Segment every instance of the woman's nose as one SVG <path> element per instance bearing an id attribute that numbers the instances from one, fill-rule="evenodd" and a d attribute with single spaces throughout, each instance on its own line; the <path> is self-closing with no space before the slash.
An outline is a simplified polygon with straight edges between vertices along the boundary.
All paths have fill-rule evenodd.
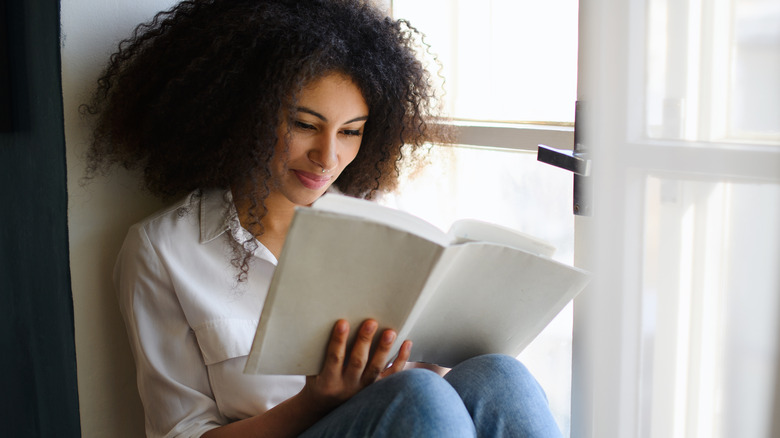
<path id="1" fill-rule="evenodd" d="M 322 168 L 324 172 L 334 169 L 338 163 L 338 147 L 335 135 L 323 135 L 308 153 L 308 158 L 318 166 Z"/>

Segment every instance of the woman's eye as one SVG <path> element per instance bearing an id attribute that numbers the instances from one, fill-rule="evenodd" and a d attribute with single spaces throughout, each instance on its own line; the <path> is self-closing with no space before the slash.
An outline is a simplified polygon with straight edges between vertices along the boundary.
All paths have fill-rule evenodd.
<path id="1" fill-rule="evenodd" d="M 348 136 L 361 136 L 362 134 L 363 133 L 359 130 L 343 130 L 342 133 Z"/>
<path id="2" fill-rule="evenodd" d="M 316 130 L 315 126 L 311 125 L 311 124 L 300 121 L 295 121 L 294 123 L 295 127 L 299 129 L 310 130 Z"/>

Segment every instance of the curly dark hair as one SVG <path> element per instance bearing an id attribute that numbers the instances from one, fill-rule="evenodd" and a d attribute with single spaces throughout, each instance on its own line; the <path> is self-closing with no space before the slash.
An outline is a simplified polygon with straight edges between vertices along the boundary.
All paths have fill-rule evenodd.
<path id="1" fill-rule="evenodd" d="M 270 163 L 275 151 L 282 114 L 292 114 L 297 94 L 310 82 L 333 72 L 347 75 L 358 86 L 368 106 L 370 116 L 365 126 L 359 154 L 333 184 L 346 195 L 370 198 L 379 190 L 393 189 L 398 179 L 398 161 L 427 142 L 447 141 L 448 133 L 436 120 L 439 109 L 428 71 L 416 56 L 416 49 L 428 50 L 419 32 L 404 20 L 392 20 L 365 0 L 184 0 L 170 10 L 158 13 L 151 22 L 137 26 L 131 38 L 122 41 L 99 79 L 91 104 L 82 106 L 82 112 L 94 117 L 93 136 L 88 153 L 88 178 L 116 166 L 141 170 L 145 187 L 154 194 L 167 198 L 212 188 L 231 189 L 250 204 L 251 232 L 257 236 L 263 233 L 260 221 L 266 212 L 264 201 L 269 191 Z"/>

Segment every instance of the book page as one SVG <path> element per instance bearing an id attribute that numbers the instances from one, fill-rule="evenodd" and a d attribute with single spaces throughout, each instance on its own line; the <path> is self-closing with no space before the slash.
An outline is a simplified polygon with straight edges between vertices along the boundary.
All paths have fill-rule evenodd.
<path id="1" fill-rule="evenodd" d="M 390 328 L 400 331 L 415 303 L 431 270 L 443 248 L 415 235 L 393 229 L 385 225 L 313 209 L 300 209 L 296 213 L 269 290 L 245 371 L 249 373 L 310 375 L 319 374 L 334 323 L 341 317 L 350 322 L 352 339 L 360 323 L 369 318 L 377 319 L 381 329 Z M 400 338 L 395 348 L 400 347 Z"/>
<path id="2" fill-rule="evenodd" d="M 406 231 L 444 246 L 451 242 L 450 236 L 439 228 L 421 218 L 406 212 L 368 201 L 331 193 L 327 193 L 315 202 L 311 208 L 340 214 L 360 217 Z"/>
<path id="3" fill-rule="evenodd" d="M 450 367 L 473 356 L 490 353 L 501 353 L 516 357 L 587 284 L 589 276 L 583 271 L 547 258 L 497 245 L 480 243 L 468 243 L 448 248 L 443 256 L 449 258 L 449 273 L 441 281 L 408 336 L 414 343 L 411 359 Z"/>
<path id="4" fill-rule="evenodd" d="M 555 247 L 547 242 L 530 235 L 509 228 L 486 222 L 472 219 L 462 219 L 453 223 L 449 231 L 450 238 L 453 242 L 460 243 L 472 241 L 491 242 L 505 245 L 547 257 L 552 257 L 555 251 Z"/>
<path id="5" fill-rule="evenodd" d="M 448 275 L 452 275 L 451 270 L 454 259 L 457 258 L 458 251 L 454 251 L 445 249 L 439 257 L 437 262 L 431 271 L 421 293 L 418 297 L 416 303 L 408 317 L 404 326 L 398 334 L 398 338 L 396 342 L 400 345 L 403 341 L 409 339 L 418 319 L 426 313 L 426 309 L 434 294 L 440 290 L 439 286 L 445 279 Z M 418 350 L 414 346 L 413 351 Z"/>

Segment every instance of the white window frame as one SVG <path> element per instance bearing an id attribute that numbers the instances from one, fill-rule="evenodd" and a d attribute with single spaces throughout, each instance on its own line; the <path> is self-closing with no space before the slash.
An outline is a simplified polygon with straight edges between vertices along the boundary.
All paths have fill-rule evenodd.
<path id="1" fill-rule="evenodd" d="M 686 74 L 671 75 L 677 80 L 684 77 L 693 87 L 663 96 L 672 99 L 679 97 L 701 108 L 688 114 L 690 123 L 674 135 L 674 129 L 663 132 L 663 138 L 650 139 L 645 130 L 646 80 L 646 19 L 648 0 L 591 0 L 580 2 L 580 47 L 586 48 L 580 55 L 580 101 L 593 103 L 588 118 L 592 123 L 585 132 L 594 160 L 594 205 L 596 220 L 578 224 L 576 235 L 590 251 L 581 255 L 581 265 L 593 266 L 599 280 L 575 302 L 575 317 L 572 437 L 648 437 L 650 421 L 672 422 L 659 416 L 650 420 L 647 402 L 654 397 L 653 390 L 640 384 L 646 357 L 642 357 L 643 306 L 641 293 L 643 270 L 637 259 L 643 252 L 645 182 L 648 176 L 722 182 L 780 183 L 780 149 L 776 140 L 765 142 L 740 139 L 725 130 L 725 116 L 719 110 L 724 95 L 710 91 L 716 89 L 711 77 L 701 81 L 691 75 L 723 63 L 713 50 L 703 51 L 694 68 L 687 64 Z M 722 43 L 717 34 L 722 28 L 705 23 L 696 29 L 679 26 L 671 31 L 685 40 L 674 40 L 674 48 L 696 46 L 710 35 L 714 45 Z M 703 10 L 693 11 L 699 19 L 714 20 L 730 0 L 692 2 Z M 681 352 L 694 361 L 703 356 L 694 350 Z M 700 431 L 709 426 L 698 419 L 688 421 Z M 780 394 L 775 390 L 775 413 L 780 409 Z M 711 436 L 705 433 L 676 436 Z M 703 261 L 699 259 L 694 269 L 700 269 Z M 670 392 L 676 388 L 664 387 L 661 391 Z M 690 57 L 683 53 L 682 59 L 690 62 Z M 778 423 L 775 418 L 774 433 L 778 432 Z M 676 7 L 682 7 L 677 1 L 669 0 Z M 680 112 L 692 110 L 680 105 Z"/>
<path id="2" fill-rule="evenodd" d="M 574 142 L 574 128 L 570 126 L 535 124 L 520 124 L 465 121 L 455 121 L 451 124 L 457 131 L 455 144 L 459 144 L 489 148 L 532 152 L 536 152 L 538 144 L 543 144 L 560 149 L 572 150 Z"/>

